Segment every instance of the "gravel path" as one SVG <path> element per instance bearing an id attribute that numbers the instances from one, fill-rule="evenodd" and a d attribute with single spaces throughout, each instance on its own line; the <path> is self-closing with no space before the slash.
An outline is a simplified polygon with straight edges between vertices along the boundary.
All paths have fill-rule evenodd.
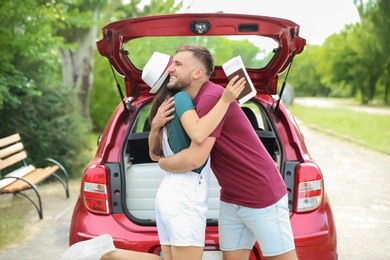
<path id="1" fill-rule="evenodd" d="M 390 242 L 390 156 L 363 147 L 317 131 L 301 126 L 301 130 L 304 134 L 307 146 L 311 155 L 319 165 L 324 176 L 325 187 L 331 202 L 337 229 L 339 260 L 364 260 L 368 259 L 383 260 L 389 260 Z"/>
<path id="2" fill-rule="evenodd" d="M 28 235 L 26 239 L 5 249 L 0 252 L 0 259 L 9 260 L 55 260 L 60 259 L 62 254 L 68 246 L 69 227 L 73 210 L 79 191 L 79 181 L 73 179 L 70 183 L 70 198 L 66 199 L 62 185 L 58 182 L 54 182 L 49 185 L 39 186 L 43 207 L 43 220 L 40 220 L 36 211 L 32 206 L 28 214 L 28 219 L 30 219 L 28 226 Z"/>

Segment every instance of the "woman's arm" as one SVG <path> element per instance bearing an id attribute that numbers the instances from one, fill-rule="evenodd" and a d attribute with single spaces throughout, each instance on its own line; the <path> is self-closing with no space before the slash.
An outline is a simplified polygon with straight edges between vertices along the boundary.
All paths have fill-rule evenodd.
<path id="1" fill-rule="evenodd" d="M 225 89 L 221 97 L 214 107 L 204 116 L 200 119 L 195 109 L 188 110 L 181 116 L 180 120 L 186 132 L 193 142 L 201 144 L 216 128 L 219 124 L 223 118 L 230 104 L 231 103 L 236 100 L 239 95 L 244 88 L 245 82 L 245 77 L 238 80 L 238 75 L 231 79 L 228 85 Z"/>
<path id="2" fill-rule="evenodd" d="M 159 160 L 161 156 L 157 154 L 155 144 L 157 144 L 157 142 L 161 141 L 160 135 L 160 128 L 151 127 L 151 128 L 148 139 L 149 149 L 149 155 L 152 160 L 153 161 L 157 161 Z"/>

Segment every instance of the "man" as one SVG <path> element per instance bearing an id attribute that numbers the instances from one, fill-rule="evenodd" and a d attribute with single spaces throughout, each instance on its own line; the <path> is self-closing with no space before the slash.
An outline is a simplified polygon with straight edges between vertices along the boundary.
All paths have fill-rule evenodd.
<path id="1" fill-rule="evenodd" d="M 202 143 L 196 143 L 193 139 L 190 147 L 172 156 L 159 159 L 159 164 L 162 169 L 172 172 L 185 172 L 203 165 L 207 157 L 211 152 L 211 167 L 221 187 L 219 225 L 220 247 L 223 252 L 224 260 L 248 259 L 256 239 L 259 243 L 263 254 L 269 259 L 297 259 L 290 222 L 286 186 L 273 160 L 257 136 L 245 115 L 237 103 L 233 102 L 216 130 Z M 178 47 L 171 66 L 169 67 L 170 79 L 168 83 L 168 88 L 186 91 L 192 99 L 199 117 L 206 115 L 220 98 L 223 91 L 222 87 L 210 82 L 209 78 L 214 69 L 214 60 L 208 49 L 202 46 L 189 44 Z M 167 121 L 168 108 L 161 109 L 157 118 L 166 118 L 155 124 L 161 125 Z"/>

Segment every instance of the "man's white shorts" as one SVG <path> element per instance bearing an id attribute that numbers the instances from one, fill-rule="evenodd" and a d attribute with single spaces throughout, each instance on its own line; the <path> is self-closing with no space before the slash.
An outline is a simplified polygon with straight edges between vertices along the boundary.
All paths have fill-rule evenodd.
<path id="1" fill-rule="evenodd" d="M 256 240 L 258 241 L 263 255 L 268 257 L 282 254 L 292 250 L 295 248 L 291 225 L 289 217 L 288 199 L 286 195 L 276 203 L 268 207 L 259 209 L 244 207 L 220 201 L 219 226 L 220 247 L 222 251 L 232 251 L 242 249 L 252 249 Z"/>
<path id="2" fill-rule="evenodd" d="M 203 247 L 205 239 L 206 217 L 210 172 L 209 161 L 200 174 L 192 172 L 186 173 L 166 173 L 157 193 L 156 198 L 156 218 L 159 238 L 161 245 L 184 246 L 196 246 Z"/>

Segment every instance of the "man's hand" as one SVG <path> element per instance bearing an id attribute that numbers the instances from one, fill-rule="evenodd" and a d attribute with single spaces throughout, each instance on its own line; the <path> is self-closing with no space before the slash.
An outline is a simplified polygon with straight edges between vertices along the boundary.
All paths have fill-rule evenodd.
<path id="1" fill-rule="evenodd" d="M 244 77 L 237 80 L 239 76 L 237 74 L 236 76 L 232 78 L 229 82 L 222 95 L 221 99 L 227 103 L 228 104 L 229 104 L 238 98 L 239 95 L 244 88 L 246 82 Z"/>
<path id="2" fill-rule="evenodd" d="M 151 126 L 151 128 L 155 128 L 157 129 L 161 128 L 168 122 L 174 118 L 172 114 L 175 110 L 174 106 L 175 102 L 173 97 L 167 99 L 162 103 L 158 109 L 156 114 L 152 121 Z"/>

